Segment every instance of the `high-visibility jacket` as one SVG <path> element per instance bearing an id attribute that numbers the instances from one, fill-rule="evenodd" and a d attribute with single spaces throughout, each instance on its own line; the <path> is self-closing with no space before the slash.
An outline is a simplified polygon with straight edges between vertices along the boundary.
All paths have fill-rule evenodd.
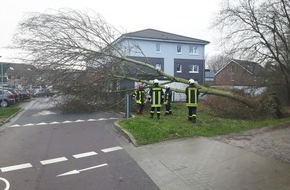
<path id="1" fill-rule="evenodd" d="M 166 90 L 164 96 L 164 103 L 165 105 L 171 103 L 172 99 L 172 92 L 169 88 L 167 89 Z"/>
<path id="2" fill-rule="evenodd" d="M 161 105 L 163 102 L 163 98 L 164 94 L 162 88 L 159 86 L 158 85 L 154 85 L 150 90 L 149 95 L 150 93 L 151 101 L 151 107 L 161 107 Z"/>
<path id="3" fill-rule="evenodd" d="M 145 90 L 138 90 L 136 91 L 135 100 L 137 104 L 144 104 L 145 98 Z"/>
<path id="4" fill-rule="evenodd" d="M 191 85 L 187 87 L 185 91 L 186 97 L 186 106 L 191 107 L 197 107 L 198 105 L 198 98 L 199 92 L 197 88 L 192 85 Z"/>

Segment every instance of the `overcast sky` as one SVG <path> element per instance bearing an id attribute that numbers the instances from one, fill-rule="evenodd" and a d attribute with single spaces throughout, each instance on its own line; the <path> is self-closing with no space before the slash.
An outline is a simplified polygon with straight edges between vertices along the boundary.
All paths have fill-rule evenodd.
<path id="1" fill-rule="evenodd" d="M 49 9 L 70 8 L 85 11 L 90 9 L 102 15 L 107 22 L 122 32 L 132 32 L 149 28 L 200 39 L 212 42 L 206 46 L 206 55 L 209 56 L 218 53 L 215 41 L 217 34 L 209 29 L 216 13 L 220 8 L 220 2 L 223 0 L 179 0 L 175 1 L 161 0 L 149 0 L 143 1 L 139 0 L 15 0 L 13 1 L 4 1 L 1 3 L 0 18 L 0 26 L 1 30 L 0 37 L 0 57 L 1 55 L 0 61 L 7 61 L 10 55 L 3 47 L 9 45 L 18 23 L 23 17 L 25 13 L 32 12 L 43 12 Z"/>

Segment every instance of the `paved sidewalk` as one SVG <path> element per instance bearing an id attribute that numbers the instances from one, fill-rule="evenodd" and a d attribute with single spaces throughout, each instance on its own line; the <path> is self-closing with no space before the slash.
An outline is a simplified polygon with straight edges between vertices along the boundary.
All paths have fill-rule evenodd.
<path id="1" fill-rule="evenodd" d="M 129 143 L 124 146 L 127 151 L 159 187 L 162 190 L 286 190 L 290 190 L 290 164 L 275 160 L 272 160 L 240 148 L 217 141 L 201 137 L 195 137 L 193 138 L 181 139 L 163 142 L 151 145 L 136 147 Z"/>

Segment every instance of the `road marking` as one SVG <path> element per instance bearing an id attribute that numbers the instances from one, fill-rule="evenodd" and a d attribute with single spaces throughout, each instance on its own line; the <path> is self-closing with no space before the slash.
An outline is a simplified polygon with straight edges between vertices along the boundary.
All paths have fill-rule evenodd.
<path id="1" fill-rule="evenodd" d="M 35 124 L 38 125 L 47 125 L 47 123 L 43 122 L 41 123 Z"/>
<path id="2" fill-rule="evenodd" d="M 98 119 L 99 121 L 104 120 L 109 120 L 106 118 L 102 118 Z"/>
<path id="3" fill-rule="evenodd" d="M 76 123 L 81 122 L 85 122 L 85 120 L 77 120 L 75 121 Z"/>
<path id="4" fill-rule="evenodd" d="M 112 152 L 114 151 L 123 149 L 123 148 L 119 146 L 115 146 L 117 147 L 113 147 L 100 150 L 105 153 Z"/>
<path id="5" fill-rule="evenodd" d="M 96 121 L 98 120 L 95 119 L 88 119 L 89 122 Z"/>
<path id="6" fill-rule="evenodd" d="M 79 174 L 81 172 L 94 169 L 106 166 L 109 164 L 105 163 L 100 165 L 99 165 L 87 168 L 86 168 L 79 170 L 74 170 L 61 174 L 57 175 L 57 177 L 69 175 Z"/>
<path id="7" fill-rule="evenodd" d="M 60 122 L 55 121 L 50 123 L 48 124 L 60 124 Z"/>
<path id="8" fill-rule="evenodd" d="M 61 162 L 69 160 L 65 157 L 61 157 L 57 158 L 51 159 L 41 161 L 39 162 L 43 165 L 45 165 Z"/>
<path id="9" fill-rule="evenodd" d="M 3 189 L 5 190 L 9 190 L 10 186 L 9 182 L 4 178 L 1 178 L 0 176 L 0 180 L 4 181 L 6 185 L 7 186 Z"/>
<path id="10" fill-rule="evenodd" d="M 15 125 L 9 126 L 12 127 L 18 127 L 22 126 L 17 124 Z"/>
<path id="11" fill-rule="evenodd" d="M 27 164 L 23 164 L 11 166 L 0 168 L 1 172 L 5 172 L 17 170 L 29 168 L 30 168 L 33 166 L 29 163 L 25 163 Z"/>
<path id="12" fill-rule="evenodd" d="M 22 125 L 25 126 L 33 126 L 35 124 L 30 123 L 28 124 Z"/>
<path id="13" fill-rule="evenodd" d="M 72 156 L 76 158 L 76 159 L 80 158 L 87 157 L 99 154 L 93 151 L 90 152 L 88 152 L 74 155 Z"/>
<path id="14" fill-rule="evenodd" d="M 61 122 L 64 123 L 72 123 L 72 121 L 63 121 L 65 122 Z"/>

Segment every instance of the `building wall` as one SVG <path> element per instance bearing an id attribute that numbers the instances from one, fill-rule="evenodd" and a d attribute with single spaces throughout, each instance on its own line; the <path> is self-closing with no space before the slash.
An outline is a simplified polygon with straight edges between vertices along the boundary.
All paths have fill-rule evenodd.
<path id="1" fill-rule="evenodd" d="M 195 63 L 201 66 L 199 71 L 200 75 L 204 75 L 204 60 L 204 45 L 188 43 L 167 42 L 163 41 L 150 41 L 126 39 L 121 42 L 122 46 L 127 48 L 126 53 L 128 56 L 139 57 L 144 57 L 144 55 L 151 58 L 160 58 L 164 59 L 164 67 L 162 70 L 170 75 L 188 79 L 194 77 L 201 78 L 201 76 L 195 76 L 185 72 L 177 74 L 176 71 L 176 62 L 181 63 L 180 60 L 183 60 L 182 64 L 189 64 Z M 197 48 L 197 53 L 189 53 L 189 49 L 190 45 Z M 158 53 L 156 50 L 156 43 L 160 43 L 160 50 Z M 177 53 L 177 46 L 181 44 L 181 53 Z M 136 45 L 142 50 L 142 54 L 139 49 L 133 46 Z M 200 82 L 203 84 L 203 81 Z"/>
<path id="2" fill-rule="evenodd" d="M 233 62 L 231 62 L 219 72 L 216 74 L 215 79 L 215 85 L 237 86 L 252 86 L 261 84 L 261 80 L 255 76 L 252 75 L 249 71 L 242 67 L 240 65 Z"/>

